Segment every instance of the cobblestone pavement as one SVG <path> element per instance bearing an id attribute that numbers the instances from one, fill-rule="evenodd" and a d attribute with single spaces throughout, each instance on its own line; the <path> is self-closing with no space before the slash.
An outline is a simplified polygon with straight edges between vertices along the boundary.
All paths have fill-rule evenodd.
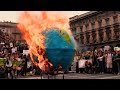
<path id="1" fill-rule="evenodd" d="M 64 76 L 63 78 L 63 74 L 55 75 L 57 76 L 53 76 L 49 75 L 51 76 L 45 75 L 44 74 L 41 78 L 41 76 L 33 77 L 19 78 L 16 79 L 64 79 L 62 78 L 67 79 L 120 79 L 120 75 L 106 74 L 78 74 L 74 73 L 70 73 L 68 74 L 64 74 Z"/>

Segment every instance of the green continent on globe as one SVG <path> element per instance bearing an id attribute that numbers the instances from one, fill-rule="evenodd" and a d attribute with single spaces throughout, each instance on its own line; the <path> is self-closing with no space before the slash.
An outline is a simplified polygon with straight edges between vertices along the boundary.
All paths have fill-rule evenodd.
<path id="1" fill-rule="evenodd" d="M 73 44 L 69 35 L 65 30 L 60 30 L 60 34 L 69 44 L 73 46 Z"/>

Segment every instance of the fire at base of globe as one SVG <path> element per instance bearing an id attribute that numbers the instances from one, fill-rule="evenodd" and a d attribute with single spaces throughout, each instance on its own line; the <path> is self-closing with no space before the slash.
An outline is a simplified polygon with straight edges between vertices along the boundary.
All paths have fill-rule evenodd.
<path id="1" fill-rule="evenodd" d="M 46 38 L 44 43 L 46 51 L 45 54 L 48 58 L 48 60 L 52 63 L 54 68 L 57 68 L 59 64 L 60 65 L 61 65 L 63 70 L 65 70 L 70 66 L 73 61 L 74 56 L 75 52 L 75 42 L 72 36 L 68 35 L 68 33 L 64 30 L 54 29 L 54 28 L 49 30 L 45 32 L 44 33 L 44 34 Z M 37 62 L 39 61 L 37 59 L 33 59 Z"/>

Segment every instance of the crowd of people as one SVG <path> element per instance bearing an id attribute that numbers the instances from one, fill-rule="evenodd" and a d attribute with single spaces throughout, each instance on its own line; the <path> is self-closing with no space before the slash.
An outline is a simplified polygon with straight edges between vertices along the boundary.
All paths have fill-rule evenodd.
<path id="1" fill-rule="evenodd" d="M 98 73 L 102 74 L 106 73 L 113 74 L 117 74 L 115 75 L 119 74 L 120 70 L 120 50 L 109 50 L 111 49 L 107 50 L 103 51 L 104 50 L 99 49 L 95 51 L 89 51 L 82 53 L 77 54 L 75 57 L 76 63 L 76 73 Z"/>
<path id="2" fill-rule="evenodd" d="M 29 48 L 25 41 L 20 41 L 20 40 L 18 41 L 9 36 L 7 33 L 2 33 L 0 30 L 0 61 L 1 59 L 5 61 L 1 64 L 0 62 L 0 78 L 12 78 L 20 76 L 26 76 L 27 74 L 32 75 L 40 75 L 41 73 L 41 71 L 39 67 L 34 65 L 31 61 L 29 53 L 27 54 L 28 55 L 24 54 L 24 50 L 28 50 Z M 54 73 L 50 70 L 54 69 L 52 68 L 50 62 L 47 60 L 46 60 L 46 56 L 44 54 L 45 61 L 46 61 L 45 65 L 45 72 L 43 73 L 48 73 L 48 72 L 52 74 Z M 13 63 L 14 61 L 17 61 L 22 62 L 18 65 L 14 65 Z M 40 51 L 42 50 L 37 50 Z"/>
<path id="3" fill-rule="evenodd" d="M 27 44 L 23 41 L 17 41 L 12 38 L 6 33 L 4 33 L 0 32 L 0 58 L 4 59 L 4 63 L 0 65 L 0 77 L 5 77 L 9 78 L 7 77 L 12 76 L 11 78 L 12 78 L 16 76 L 25 76 L 27 72 L 34 74 L 39 73 L 34 71 L 38 71 L 39 69 L 32 64 L 30 64 L 29 68 L 28 66 L 28 62 L 30 62 L 30 58 L 29 54 L 27 55 L 23 54 L 23 50 L 28 50 L 28 48 Z M 22 62 L 17 66 L 18 65 L 14 66 L 13 64 L 14 61 L 17 61 Z"/>
<path id="4" fill-rule="evenodd" d="M 28 62 L 32 61 L 30 59 L 29 53 L 28 55 L 24 55 L 23 52 L 23 50 L 28 50 L 29 47 L 27 45 L 24 41 L 17 41 L 12 38 L 6 33 L 1 33 L 0 31 L 0 58 L 4 59 L 4 65 L 0 65 L 0 77 L 3 76 L 7 77 L 12 76 L 12 78 L 16 76 L 26 76 L 26 72 L 27 74 L 28 72 L 33 75 L 40 75 L 40 69 L 33 64 L 30 64 L 29 68 L 28 66 Z M 119 74 L 120 70 L 120 50 L 114 50 L 116 51 L 109 49 L 104 51 L 100 49 L 98 49 L 94 51 L 87 51 L 82 53 L 78 53 L 75 55 L 76 65 L 76 73 L 98 73 L 102 74 L 106 73 L 113 74 Z M 13 63 L 13 61 L 19 61 L 22 63 L 17 66 L 14 66 Z M 3 72 L 5 73 L 2 73 Z"/>

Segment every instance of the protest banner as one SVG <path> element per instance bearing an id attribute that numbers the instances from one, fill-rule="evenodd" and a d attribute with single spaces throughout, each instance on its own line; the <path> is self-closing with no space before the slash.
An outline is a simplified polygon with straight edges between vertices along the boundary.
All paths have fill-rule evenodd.
<path id="1" fill-rule="evenodd" d="M 85 68 L 85 64 L 86 60 L 82 59 L 84 60 L 79 60 L 79 66 L 78 64 L 79 68 Z"/>
<path id="2" fill-rule="evenodd" d="M 29 50 L 23 50 L 23 55 L 28 55 L 29 54 Z"/>

